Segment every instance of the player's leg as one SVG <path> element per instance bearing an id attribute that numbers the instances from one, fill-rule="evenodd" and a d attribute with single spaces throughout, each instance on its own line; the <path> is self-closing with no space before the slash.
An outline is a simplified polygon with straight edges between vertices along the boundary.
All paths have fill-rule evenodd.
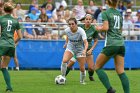
<path id="1" fill-rule="evenodd" d="M 1 68 L 4 79 L 6 83 L 7 87 L 6 91 L 12 91 L 11 82 L 9 73 L 7 69 L 6 68 L 8 65 L 10 61 L 10 57 L 8 56 L 3 56 L 1 63 Z"/>
<path id="2" fill-rule="evenodd" d="M 93 75 L 94 73 L 94 66 L 93 55 L 87 55 L 86 60 L 86 61 L 88 65 L 88 72 L 90 81 L 94 81 Z"/>
<path id="3" fill-rule="evenodd" d="M 77 61 L 79 62 L 80 70 L 81 71 L 80 74 L 80 82 L 81 84 L 85 84 L 86 71 L 85 70 L 85 61 L 86 63 L 85 57 L 77 57 Z"/>
<path id="4" fill-rule="evenodd" d="M 16 66 L 16 70 L 20 71 L 19 70 L 19 62 L 18 64 L 17 54 L 15 50 L 14 62 Z"/>
<path id="5" fill-rule="evenodd" d="M 116 71 L 121 81 L 123 87 L 124 93 L 130 93 L 129 81 L 127 76 L 124 71 L 124 53 L 123 51 L 122 55 L 116 55 L 114 58 L 115 63 Z M 125 48 L 120 48 L 123 49 Z M 125 51 L 125 50 L 124 49 L 124 51 Z"/>
<path id="6" fill-rule="evenodd" d="M 68 63 L 67 66 L 66 77 L 70 71 L 71 70 L 73 65 L 75 64 L 76 60 L 75 56 L 74 58 L 73 56 Z"/>
<path id="7" fill-rule="evenodd" d="M 61 66 L 61 72 L 62 76 L 66 76 L 67 64 L 68 61 L 73 57 L 73 53 L 71 51 L 67 50 L 64 52 L 62 63 Z"/>
<path id="8" fill-rule="evenodd" d="M 110 58 L 105 55 L 106 54 L 100 53 L 98 57 L 97 58 L 95 68 L 97 74 L 100 80 L 107 90 L 107 93 L 115 93 L 115 90 L 112 89 L 109 79 L 107 75 L 102 68 L 104 65 Z M 109 91 L 114 91 L 112 92 Z"/>

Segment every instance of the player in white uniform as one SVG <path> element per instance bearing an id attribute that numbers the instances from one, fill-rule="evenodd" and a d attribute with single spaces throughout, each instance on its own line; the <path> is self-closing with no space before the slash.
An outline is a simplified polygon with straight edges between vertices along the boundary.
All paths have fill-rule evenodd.
<path id="1" fill-rule="evenodd" d="M 68 21 L 68 23 L 69 27 L 65 29 L 65 30 L 67 37 L 66 42 L 64 46 L 64 48 L 66 48 L 65 52 L 64 53 L 62 62 L 61 67 L 61 72 L 64 77 L 65 77 L 66 72 L 67 68 L 67 62 L 75 55 L 77 59 L 78 63 L 79 62 L 81 74 L 82 74 L 81 77 L 81 84 L 85 84 L 84 80 L 85 78 L 85 62 L 87 61 L 85 61 L 87 49 L 88 48 L 88 44 L 86 34 L 84 30 L 80 27 L 77 26 L 77 22 L 75 18 L 70 18 Z"/>

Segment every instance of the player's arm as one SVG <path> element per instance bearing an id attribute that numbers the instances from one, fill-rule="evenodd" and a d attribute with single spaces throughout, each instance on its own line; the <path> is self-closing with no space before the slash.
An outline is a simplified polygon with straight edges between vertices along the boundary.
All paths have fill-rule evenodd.
<path id="1" fill-rule="evenodd" d="M 63 48 L 66 48 L 67 46 L 68 40 L 68 36 L 66 36 L 66 40 L 64 45 Z"/>
<path id="2" fill-rule="evenodd" d="M 88 47 L 87 37 L 85 32 L 81 27 L 81 33 L 84 44 L 84 47 L 83 54 L 86 54 Z"/>
<path id="3" fill-rule="evenodd" d="M 18 37 L 15 39 L 15 44 L 17 44 L 19 40 L 23 38 L 22 33 L 20 28 L 17 32 Z"/>
<path id="4" fill-rule="evenodd" d="M 0 27 L 0 38 L 1 36 L 1 25 Z"/>
<path id="5" fill-rule="evenodd" d="M 96 26 L 96 30 L 99 31 L 103 32 L 108 31 L 109 27 L 108 18 L 106 12 L 104 12 L 102 13 L 103 25 L 101 26 Z"/>
<path id="6" fill-rule="evenodd" d="M 91 50 L 95 50 L 94 49 L 96 46 L 98 42 L 98 38 L 95 38 L 94 41 L 94 43 L 91 49 Z"/>
<path id="7" fill-rule="evenodd" d="M 86 38 L 84 41 L 84 47 L 85 45 L 83 53 L 84 52 L 85 52 L 85 54 L 88 48 L 88 43 Z"/>

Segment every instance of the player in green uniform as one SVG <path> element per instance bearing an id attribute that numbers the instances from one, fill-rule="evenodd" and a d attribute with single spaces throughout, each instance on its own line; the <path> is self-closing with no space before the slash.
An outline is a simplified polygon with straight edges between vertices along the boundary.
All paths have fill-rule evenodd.
<path id="1" fill-rule="evenodd" d="M 129 85 L 129 81 L 127 76 L 126 75 L 124 71 L 124 61 L 125 51 L 124 40 L 121 34 L 122 30 L 122 20 L 123 20 L 122 16 L 116 8 L 119 0 L 107 0 L 108 4 L 110 7 L 109 9 L 102 13 L 103 25 L 101 26 L 97 26 L 96 29 L 98 31 L 104 32 L 106 33 L 105 46 L 102 51 L 98 56 L 96 60 L 96 62 L 95 69 L 98 76 L 100 80 L 107 90 L 107 93 L 114 93 L 117 91 L 113 89 L 110 83 L 107 75 L 102 68 L 107 61 L 112 57 L 114 58 L 114 60 L 116 71 L 121 81 L 123 87 L 124 93 L 130 93 Z"/>
<path id="2" fill-rule="evenodd" d="M 91 25 L 91 24 L 93 20 L 92 15 L 88 14 L 87 14 L 84 19 L 84 22 L 85 24 L 79 26 L 82 27 L 85 31 L 87 36 L 88 46 L 89 44 L 87 52 L 86 61 L 88 65 L 88 69 L 89 79 L 92 81 L 94 81 L 93 75 L 94 73 L 94 62 L 92 52 L 95 48 L 98 42 L 98 33 L 95 29 L 94 25 Z M 68 64 L 66 74 L 67 75 L 72 67 L 76 61 L 76 59 L 77 58 L 73 57 Z M 92 41 L 94 38 L 94 43 L 92 46 Z"/>
<path id="3" fill-rule="evenodd" d="M 5 2 L 4 6 L 4 10 L 6 14 L 5 15 L 0 17 L 0 30 L 1 34 L 0 39 L 0 57 L 4 56 L 3 57 L 1 61 L 1 70 L 4 77 L 5 83 L 6 81 L 7 89 L 6 87 L 6 92 L 11 92 L 12 90 L 11 84 L 10 77 L 8 70 L 6 68 L 8 65 L 10 61 L 10 58 L 13 57 L 14 57 L 15 51 L 15 43 L 17 43 L 22 37 L 22 36 L 19 23 L 17 19 L 14 19 L 11 15 L 13 11 L 14 7 L 13 4 L 12 4 L 9 2 Z M 16 29 L 19 38 L 16 39 L 14 43 L 14 41 L 13 36 Z"/>

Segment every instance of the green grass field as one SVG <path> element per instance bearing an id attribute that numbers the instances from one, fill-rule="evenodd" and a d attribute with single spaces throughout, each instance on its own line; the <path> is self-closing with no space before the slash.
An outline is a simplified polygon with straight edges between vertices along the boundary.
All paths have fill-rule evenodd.
<path id="1" fill-rule="evenodd" d="M 54 82 L 54 78 L 61 73 L 60 72 L 59 70 L 53 70 L 55 71 L 50 70 L 46 70 L 44 71 L 40 70 L 34 71 L 28 70 L 30 71 L 24 70 L 22 71 L 10 71 L 11 78 L 14 92 L 12 93 L 106 93 L 106 91 L 104 87 L 98 79 L 96 73 L 94 76 L 96 81 L 89 81 L 88 77 L 86 77 L 86 80 L 87 84 L 85 85 L 81 85 L 79 82 L 79 70 L 71 71 L 67 77 L 67 81 L 65 85 L 56 85 Z M 131 93 L 140 93 L 140 70 L 133 70 L 131 71 L 126 71 L 127 74 L 130 80 Z M 121 86 L 121 83 L 117 75 L 114 70 L 110 70 L 106 71 L 110 79 L 112 86 L 118 91 L 115 93 L 123 93 L 123 90 Z M 5 85 L 4 80 L 1 72 L 0 75 L 0 93 L 5 93 Z"/>

